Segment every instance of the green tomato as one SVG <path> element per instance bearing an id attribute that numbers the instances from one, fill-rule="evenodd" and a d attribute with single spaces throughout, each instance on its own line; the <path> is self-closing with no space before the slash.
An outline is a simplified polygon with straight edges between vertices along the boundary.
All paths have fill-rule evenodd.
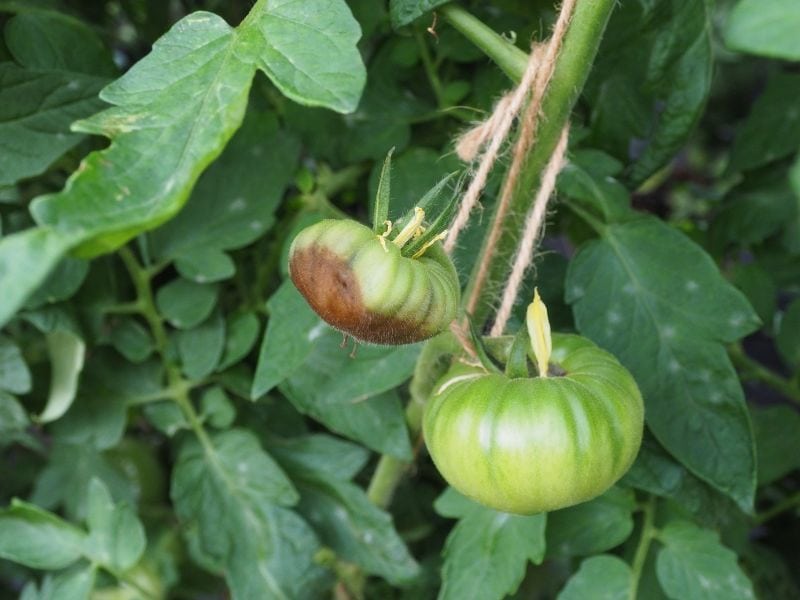
<path id="1" fill-rule="evenodd" d="M 380 344 L 405 344 L 427 339 L 446 329 L 456 316 L 460 300 L 460 291 L 457 274 L 451 261 L 438 243 L 430 246 L 420 258 L 405 258 L 397 245 L 376 235 L 370 228 L 351 220 L 324 220 L 302 230 L 293 241 L 289 253 L 289 271 L 294 284 L 314 310 L 329 324 L 359 340 Z"/>
<path id="2" fill-rule="evenodd" d="M 554 334 L 550 369 L 559 375 L 533 378 L 510 378 L 500 374 L 489 374 L 481 368 L 457 363 L 435 386 L 424 417 L 424 435 L 431 457 L 446 480 L 466 496 L 500 511 L 522 514 L 531 514 L 558 509 L 590 500 L 607 490 L 628 470 L 638 452 L 642 438 L 644 413 L 641 395 L 632 376 L 613 356 L 586 339 L 574 335 Z"/>

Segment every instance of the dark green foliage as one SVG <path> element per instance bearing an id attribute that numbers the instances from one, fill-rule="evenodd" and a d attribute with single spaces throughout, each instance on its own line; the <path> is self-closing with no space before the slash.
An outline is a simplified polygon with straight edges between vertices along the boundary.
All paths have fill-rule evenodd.
<path id="1" fill-rule="evenodd" d="M 525 355 L 524 309 L 538 286 L 555 332 L 578 332 L 612 353 L 632 372 L 645 399 L 646 438 L 631 470 L 602 497 L 547 514 L 516 517 L 483 507 L 447 488 L 426 453 L 417 428 L 426 394 L 449 366 L 456 340 L 444 334 L 426 345 L 356 347 L 318 318 L 287 278 L 287 250 L 298 230 L 323 219 L 346 217 L 396 229 L 428 193 L 427 232 L 407 244 L 412 254 L 447 224 L 469 172 L 453 151 L 453 141 L 514 85 L 496 61 L 448 23 L 442 0 L 280 0 L 245 2 L 210 0 L 0 0 L 0 597 L 34 599 L 175 598 L 412 600 L 428 599 L 795 599 L 800 592 L 800 164 L 800 4 L 795 0 L 623 0 L 615 5 L 589 78 L 573 113 L 568 165 L 561 172 L 543 241 L 505 333 L 522 332 L 507 367 L 512 376 L 535 372 Z M 549 0 L 456 1 L 508 41 L 499 43 L 508 72 L 555 22 L 559 3 Z M 462 284 L 468 285 L 508 158 L 503 156 L 453 256 Z M 384 486 L 386 470 L 404 475 L 390 503 Z M 385 158 L 392 147 L 391 185 L 378 185 Z M 489 342 L 477 354 L 496 371 Z M 475 322 L 472 337 L 479 342 L 488 323 Z"/>

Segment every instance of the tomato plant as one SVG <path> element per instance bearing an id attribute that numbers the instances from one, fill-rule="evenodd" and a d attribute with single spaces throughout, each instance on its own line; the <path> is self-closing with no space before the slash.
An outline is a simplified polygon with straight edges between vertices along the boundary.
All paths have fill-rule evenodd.
<path id="1" fill-rule="evenodd" d="M 799 598 L 800 407 L 800 86 L 797 0 L 644 1 L 292 0 L 34 0 L 0 3 L 0 597 L 31 599 L 168 598 L 371 599 Z M 548 308 L 552 336 L 528 325 L 527 303 L 537 288 Z M 342 332 L 361 345 L 343 349 Z"/>

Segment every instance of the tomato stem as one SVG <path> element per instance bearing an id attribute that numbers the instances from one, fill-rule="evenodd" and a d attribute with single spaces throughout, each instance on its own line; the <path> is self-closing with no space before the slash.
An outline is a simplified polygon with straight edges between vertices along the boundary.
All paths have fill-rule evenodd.
<path id="1" fill-rule="evenodd" d="M 637 600 L 639 582 L 642 574 L 652 540 L 656 537 L 657 531 L 655 524 L 655 497 L 648 494 L 648 498 L 642 506 L 643 517 L 643 522 L 639 540 L 635 553 L 632 565 L 632 569 L 631 582 L 628 596 L 630 600 Z"/>
<path id="2" fill-rule="evenodd" d="M 494 247 L 489 247 L 489 235 L 484 238 L 483 244 L 464 295 L 465 302 L 470 302 L 474 307 L 473 316 L 479 326 L 486 322 L 495 304 L 495 292 L 503 284 L 530 206 L 534 199 L 531 191 L 539 188 L 540 178 L 554 151 L 590 71 L 607 23 L 616 2 L 612 0 L 597 0 L 593 2 L 578 2 L 576 6 L 542 105 L 542 114 L 535 142 L 526 158 L 503 225 L 503 233 Z M 478 268 L 484 254 L 489 254 L 488 276 L 478 283 Z M 518 82 L 521 71 L 507 72 Z M 484 47 L 479 46 L 493 58 L 498 59 Z"/>
<path id="3" fill-rule="evenodd" d="M 437 9 L 444 19 L 495 62 L 513 81 L 517 82 L 522 78 L 528 59 L 527 54 L 515 46 L 477 18 L 456 4 L 447 4 Z"/>

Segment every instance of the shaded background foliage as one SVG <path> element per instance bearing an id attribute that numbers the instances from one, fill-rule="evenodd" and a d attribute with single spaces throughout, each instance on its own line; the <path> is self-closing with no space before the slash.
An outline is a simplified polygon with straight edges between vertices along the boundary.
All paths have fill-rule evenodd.
<path id="1" fill-rule="evenodd" d="M 320 218 L 348 215 L 367 222 L 383 157 L 394 146 L 393 209 L 399 216 L 446 174 L 461 167 L 452 149 L 452 137 L 486 112 L 512 81 L 441 18 L 432 37 L 430 11 L 444 2 L 314 0 L 304 3 L 138 0 L 49 2 L 0 1 L 0 322 L 0 497 L 0 595 L 27 598 L 318 598 L 505 598 L 797 598 L 800 445 L 800 102 L 800 10 L 793 0 L 683 1 L 622 0 L 615 9 L 574 116 L 569 157 L 543 247 L 523 296 L 538 284 L 558 330 L 579 332 L 615 353 L 636 377 L 646 399 L 648 432 L 637 462 L 620 484 L 594 501 L 545 515 L 518 518 L 481 507 L 447 489 L 407 427 L 403 409 L 421 346 L 360 348 L 354 360 L 286 280 L 286 251 L 295 232 Z M 556 15 L 552 1 L 497 0 L 462 4 L 522 49 L 549 29 Z M 375 505 L 372 483 L 379 454 L 413 464 L 389 508 Z M 455 260 L 465 282 L 475 261 L 498 181 L 491 181 L 482 212 L 461 237 Z M 298 77 L 283 55 L 299 60 L 310 77 Z M 523 319 L 521 303 L 510 329 Z"/>

